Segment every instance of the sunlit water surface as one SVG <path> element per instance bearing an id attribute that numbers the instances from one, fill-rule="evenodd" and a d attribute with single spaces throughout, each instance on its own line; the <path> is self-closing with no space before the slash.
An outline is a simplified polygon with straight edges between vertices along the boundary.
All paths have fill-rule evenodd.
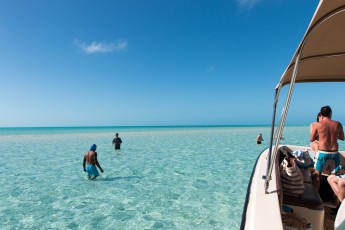
<path id="1" fill-rule="evenodd" d="M 251 127 L 172 127 L 112 128 L 108 127 L 94 128 L 52 128 L 0 129 L 1 162 L 0 173 L 0 229 L 239 229 L 246 191 L 253 167 L 258 156 L 268 145 L 270 128 L 263 126 Z M 94 182 L 87 179 L 82 167 L 82 160 L 84 153 L 93 142 L 98 145 L 98 159 L 105 172 Z M 309 145 L 309 126 L 286 127 L 284 132 L 285 142 L 301 145 Z M 115 132 L 119 132 L 123 141 L 122 150 L 115 151 L 111 143 Z M 262 145 L 257 145 L 254 140 L 261 131 L 265 140 Z"/>

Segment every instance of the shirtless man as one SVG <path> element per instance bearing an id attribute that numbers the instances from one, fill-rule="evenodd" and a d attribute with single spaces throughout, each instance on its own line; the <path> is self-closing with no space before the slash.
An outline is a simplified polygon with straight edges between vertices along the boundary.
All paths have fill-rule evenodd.
<path id="1" fill-rule="evenodd" d="M 326 161 L 330 159 L 335 162 L 335 170 L 331 173 L 335 173 L 338 170 L 340 162 L 340 156 L 338 150 L 338 146 L 337 139 L 344 141 L 344 132 L 341 123 L 337 121 L 331 120 L 332 112 L 331 108 L 329 106 L 325 106 L 320 109 L 321 117 L 321 121 L 315 124 L 312 129 L 310 137 L 310 141 L 312 142 L 318 139 L 319 140 L 318 145 L 318 158 L 316 164 L 315 171 L 316 175 L 314 177 L 314 185 L 318 190 L 320 186 L 320 176 L 323 170 L 323 167 Z"/>
<path id="2" fill-rule="evenodd" d="M 99 163 L 97 159 L 97 154 L 96 149 L 97 147 L 94 143 L 90 148 L 90 150 L 85 153 L 83 161 L 83 166 L 84 172 L 87 172 L 89 180 L 90 179 L 96 179 L 97 176 L 99 176 L 99 173 L 96 167 L 97 166 L 101 171 L 102 174 L 104 172 Z"/>
<path id="3" fill-rule="evenodd" d="M 257 144 L 261 144 L 262 140 L 263 142 L 264 140 L 262 136 L 262 133 L 261 133 L 257 136 L 256 140 Z"/>

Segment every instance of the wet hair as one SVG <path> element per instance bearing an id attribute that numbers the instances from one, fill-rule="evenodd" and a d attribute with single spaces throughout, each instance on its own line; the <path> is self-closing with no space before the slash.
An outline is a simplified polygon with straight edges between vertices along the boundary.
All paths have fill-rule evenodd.
<path id="1" fill-rule="evenodd" d="M 319 119 L 321 115 L 321 113 L 320 111 L 317 115 L 317 117 L 316 121 L 319 122 Z"/>
<path id="2" fill-rule="evenodd" d="M 330 116 L 332 113 L 332 108 L 331 110 L 330 106 L 323 106 L 320 111 L 321 115 L 325 117 L 330 117 Z"/>

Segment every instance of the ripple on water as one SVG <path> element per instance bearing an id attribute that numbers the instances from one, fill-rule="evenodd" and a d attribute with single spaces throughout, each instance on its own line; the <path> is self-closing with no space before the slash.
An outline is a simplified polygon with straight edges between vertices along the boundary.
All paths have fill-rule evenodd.
<path id="1" fill-rule="evenodd" d="M 7 135 L 2 134 L 0 145 L 2 149 L 1 155 L 6 160 L 0 168 L 0 222 L 10 229 L 38 229 L 42 228 L 63 229 L 187 229 L 239 229 L 247 185 L 254 163 L 264 147 L 256 145 L 255 140 L 258 133 L 262 133 L 267 140 L 270 132 L 269 127 L 219 127 L 215 128 L 155 128 L 119 129 L 123 142 L 122 150 L 115 152 L 111 143 L 113 136 L 113 130 L 98 128 L 67 130 L 59 129 L 32 131 L 16 135 L 14 131 Z M 95 181 L 87 180 L 82 168 L 82 160 L 84 153 L 93 142 L 98 145 L 99 161 L 105 172 Z M 308 144 L 309 127 L 286 128 L 285 138 L 299 141 L 295 144 Z"/>

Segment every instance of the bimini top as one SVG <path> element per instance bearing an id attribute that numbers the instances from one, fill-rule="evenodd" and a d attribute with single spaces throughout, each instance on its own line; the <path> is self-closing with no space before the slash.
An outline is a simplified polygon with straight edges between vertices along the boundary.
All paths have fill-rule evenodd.
<path id="1" fill-rule="evenodd" d="M 318 7 L 304 36 L 290 63 L 282 76 L 278 85 L 282 86 L 290 83 L 291 78 L 297 57 L 300 55 L 296 79 L 296 83 L 301 82 L 341 82 L 345 81 L 345 1 L 341 0 L 320 0 Z"/>

